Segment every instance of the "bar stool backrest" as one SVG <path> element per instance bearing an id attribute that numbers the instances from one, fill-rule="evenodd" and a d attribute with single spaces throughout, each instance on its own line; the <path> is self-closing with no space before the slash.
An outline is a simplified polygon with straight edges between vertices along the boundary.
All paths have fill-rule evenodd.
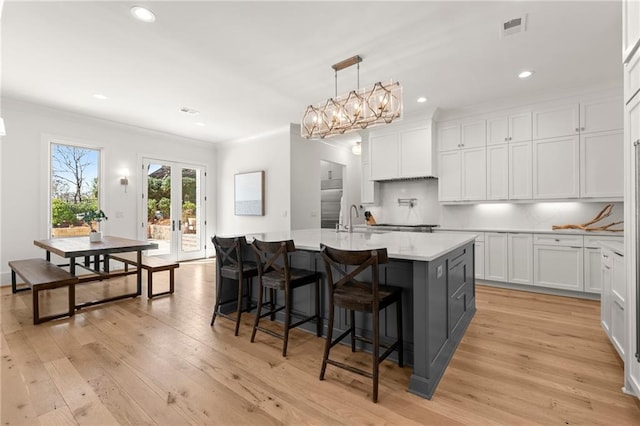
<path id="1" fill-rule="evenodd" d="M 321 254 L 324 261 L 328 284 L 331 298 L 335 289 L 342 288 L 346 283 L 352 286 L 359 287 L 372 292 L 375 304 L 379 298 L 379 265 L 388 263 L 388 256 L 386 248 L 375 249 L 371 250 L 343 250 L 334 248 L 321 244 Z M 371 273 L 371 279 L 365 282 L 357 279 L 360 275 L 365 273 L 369 269 Z M 357 266 L 349 272 L 347 266 Z M 336 272 L 339 279 L 334 280 L 334 272 Z"/>
<path id="2" fill-rule="evenodd" d="M 224 238 L 222 237 L 213 236 L 211 240 L 216 251 L 216 261 L 218 269 L 220 269 L 225 266 L 230 266 L 242 270 L 241 266 L 243 262 L 242 251 L 243 246 L 248 245 L 245 236 Z"/>
<path id="3" fill-rule="evenodd" d="M 293 240 L 286 240 L 274 242 L 266 242 L 255 239 L 252 243 L 251 246 L 256 254 L 259 276 L 274 271 L 283 274 L 286 280 L 290 281 L 290 270 L 288 253 L 296 251 L 295 245 Z"/>

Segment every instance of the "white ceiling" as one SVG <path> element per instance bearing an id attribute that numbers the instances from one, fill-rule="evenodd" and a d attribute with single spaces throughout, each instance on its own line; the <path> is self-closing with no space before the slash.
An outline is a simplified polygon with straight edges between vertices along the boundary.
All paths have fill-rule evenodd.
<path id="1" fill-rule="evenodd" d="M 334 76 L 331 65 L 358 53 L 363 59 L 360 69 L 361 87 L 392 78 L 403 84 L 405 113 L 414 114 L 421 108 L 455 109 L 489 102 L 593 86 L 620 86 L 622 82 L 621 49 L 621 2 L 559 1 L 443 2 L 430 1 L 282 2 L 155 1 L 151 2 L 29 2 L 5 1 L 2 13 L 2 96 L 27 100 L 98 117 L 216 143 L 256 135 L 300 120 L 304 108 L 334 95 Z M 498 36 L 501 22 L 528 14 L 527 32 L 502 39 Z M 147 24 L 134 20 L 128 11 L 133 4 L 148 6 L 158 16 L 155 23 Z M 356 88 L 355 66 L 338 73 L 338 94 Z M 517 73 L 526 68 L 536 69 L 533 78 L 518 80 Z M 177 110 L 185 106 L 202 112 L 195 118 Z M 91 96 L 99 92 L 109 98 L 101 102 Z M 426 104 L 415 103 L 419 95 L 430 98 Z M 207 124 L 202 128 L 193 124 L 197 121 Z"/>

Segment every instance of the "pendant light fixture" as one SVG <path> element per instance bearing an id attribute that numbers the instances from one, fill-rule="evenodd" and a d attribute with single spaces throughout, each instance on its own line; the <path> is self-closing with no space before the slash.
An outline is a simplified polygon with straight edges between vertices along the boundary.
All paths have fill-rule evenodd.
<path id="1" fill-rule="evenodd" d="M 310 139 L 323 138 L 364 129 L 383 124 L 388 124 L 402 116 L 402 87 L 398 82 L 390 81 L 385 83 L 379 82 L 370 87 L 359 89 L 359 64 L 363 59 L 357 55 L 332 65 L 335 72 L 335 98 L 330 98 L 325 102 L 307 107 L 303 115 L 301 129 L 301 136 Z M 358 88 L 338 97 L 337 92 L 337 72 L 353 65 L 357 65 L 358 73 Z"/>

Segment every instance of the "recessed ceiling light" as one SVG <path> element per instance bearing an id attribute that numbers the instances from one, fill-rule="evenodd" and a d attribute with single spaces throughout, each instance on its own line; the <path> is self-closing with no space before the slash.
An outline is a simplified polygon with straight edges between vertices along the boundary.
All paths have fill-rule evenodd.
<path id="1" fill-rule="evenodd" d="M 418 103 L 423 103 L 427 102 L 427 98 L 425 97 L 419 97 L 417 100 Z"/>
<path id="2" fill-rule="evenodd" d="M 143 22 L 150 23 L 154 22 L 156 19 L 155 14 L 150 10 L 144 7 L 138 6 L 133 6 L 130 10 L 132 15 L 137 19 Z"/>
<path id="3" fill-rule="evenodd" d="M 534 72 L 535 71 L 526 70 L 519 73 L 518 77 L 522 79 L 530 77 Z"/>
<path id="4" fill-rule="evenodd" d="M 194 124 L 198 126 L 205 126 L 205 123 L 201 122 L 195 122 Z"/>
<path id="5" fill-rule="evenodd" d="M 100 100 L 104 100 L 108 99 L 108 97 L 102 94 L 97 93 L 93 95 L 94 98 Z"/>

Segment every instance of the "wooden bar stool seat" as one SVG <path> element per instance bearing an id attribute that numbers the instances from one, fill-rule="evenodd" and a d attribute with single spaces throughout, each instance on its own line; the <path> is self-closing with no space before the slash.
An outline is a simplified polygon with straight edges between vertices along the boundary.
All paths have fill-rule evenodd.
<path id="1" fill-rule="evenodd" d="M 259 286 L 258 305 L 251 338 L 252 344 L 255 339 L 256 332 L 260 331 L 283 340 L 282 356 L 286 356 L 289 337 L 289 330 L 310 321 L 316 321 L 316 333 L 319 338 L 322 333 L 322 322 L 320 314 L 320 284 L 321 274 L 317 272 L 290 267 L 288 254 L 296 251 L 293 240 L 289 240 L 274 242 L 266 242 L 254 240 L 251 246 L 256 254 L 256 259 L 258 267 Z M 294 323 L 291 322 L 293 316 L 302 316 L 296 313 L 292 312 L 293 290 L 309 284 L 315 284 L 315 314 L 305 317 Z M 285 309 L 284 332 L 280 334 L 259 325 L 260 320 L 268 315 L 273 322 L 276 313 Z M 269 312 L 262 314 L 264 287 L 270 290 Z M 284 306 L 277 307 L 275 301 L 275 290 L 285 291 Z"/>
<path id="2" fill-rule="evenodd" d="M 235 335 L 238 335 L 242 311 L 249 311 L 254 308 L 251 305 L 251 288 L 252 278 L 258 275 L 258 270 L 257 265 L 253 262 L 244 260 L 242 250 L 249 247 L 244 236 L 239 237 L 225 238 L 214 236 L 211 240 L 216 251 L 217 281 L 216 301 L 210 325 L 213 326 L 216 318 L 218 316 L 235 321 Z M 222 301 L 223 285 L 224 279 L 226 279 L 237 282 L 237 296 L 230 299 Z M 222 312 L 220 307 L 230 303 L 237 303 L 235 317 Z M 249 287 L 246 293 L 246 306 L 244 310 L 242 304 L 245 293 L 243 288 L 245 284 Z"/>
<path id="3" fill-rule="evenodd" d="M 371 378 L 373 382 L 372 400 L 377 403 L 378 393 L 379 364 L 393 352 L 397 350 L 399 367 L 403 366 L 402 296 L 402 288 L 379 284 L 378 273 L 379 265 L 388 262 L 387 249 L 352 251 L 335 249 L 321 243 L 321 254 L 325 264 L 329 294 L 329 315 L 328 328 L 320 376 L 320 380 L 324 380 L 325 371 L 328 364 Z M 372 345 L 372 371 L 367 371 L 345 363 L 330 359 L 330 349 L 348 336 L 350 336 L 352 353 L 356 351 L 356 340 Z M 379 312 L 394 303 L 396 304 L 397 340 L 389 345 L 380 342 L 380 319 Z M 355 311 L 372 313 L 372 339 L 355 334 Z M 333 340 L 335 306 L 348 310 L 350 319 L 350 328 Z M 359 275 L 370 273 L 370 281 L 359 281 Z M 380 347 L 387 348 L 383 354 L 379 355 Z"/>

